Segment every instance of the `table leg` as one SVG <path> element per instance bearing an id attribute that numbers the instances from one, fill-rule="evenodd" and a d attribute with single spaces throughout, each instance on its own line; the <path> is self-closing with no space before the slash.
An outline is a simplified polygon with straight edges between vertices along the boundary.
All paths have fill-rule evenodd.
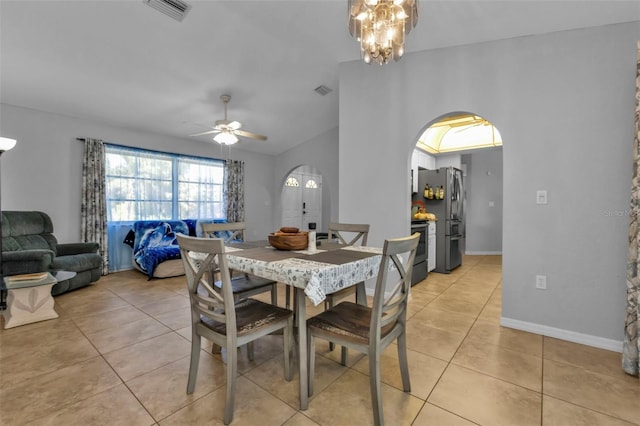
<path id="1" fill-rule="evenodd" d="M 308 365 L 307 342 L 306 315 L 306 296 L 303 289 L 295 288 L 294 291 L 297 303 L 297 317 L 299 352 L 299 371 L 300 393 L 300 409 L 305 411 L 308 407 Z"/>

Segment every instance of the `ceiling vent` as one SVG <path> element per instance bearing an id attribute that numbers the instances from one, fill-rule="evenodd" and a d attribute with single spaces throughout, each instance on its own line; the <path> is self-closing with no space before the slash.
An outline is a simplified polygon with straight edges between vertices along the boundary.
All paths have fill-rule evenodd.
<path id="1" fill-rule="evenodd" d="M 329 93 L 333 90 L 323 85 L 321 85 L 316 88 L 313 90 L 317 93 L 323 96 L 327 95 Z"/>
<path id="2" fill-rule="evenodd" d="M 167 15 L 176 20 L 181 22 L 187 14 L 191 8 L 191 5 L 181 0 L 143 0 L 143 4 L 144 2 L 153 8 Z"/>

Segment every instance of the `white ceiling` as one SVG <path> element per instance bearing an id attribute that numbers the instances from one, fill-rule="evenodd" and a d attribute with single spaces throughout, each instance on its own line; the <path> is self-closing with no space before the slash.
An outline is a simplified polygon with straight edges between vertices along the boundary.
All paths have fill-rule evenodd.
<path id="1" fill-rule="evenodd" d="M 224 114 L 220 94 L 230 93 L 229 118 L 243 123 L 243 129 L 269 136 L 266 142 L 243 139 L 237 148 L 263 153 L 279 154 L 338 125 L 338 67 L 340 62 L 359 59 L 359 47 L 347 31 L 347 0 L 243 1 L 186 1 L 194 6 L 182 23 L 178 22 L 144 4 L 141 0 L 99 0 L 68 1 L 0 0 L 0 99 L 3 103 L 105 122 L 115 126 L 181 137 L 204 131 Z M 407 52 L 622 22 L 640 21 L 640 1 L 519 1 L 458 0 L 434 1 L 421 0 L 417 26 L 406 39 Z M 322 84 L 334 89 L 328 96 L 319 96 L 313 89 Z M 213 143 L 209 135 L 196 138 L 204 143 Z"/>

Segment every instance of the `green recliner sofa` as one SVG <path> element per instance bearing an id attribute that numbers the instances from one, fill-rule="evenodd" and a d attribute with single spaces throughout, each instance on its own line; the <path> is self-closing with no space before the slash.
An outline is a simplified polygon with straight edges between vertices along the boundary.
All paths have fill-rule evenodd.
<path id="1" fill-rule="evenodd" d="M 49 216 L 45 213 L 37 211 L 2 211 L 2 271 L 5 276 L 47 271 L 62 270 L 76 272 L 76 276 L 68 280 L 59 282 L 52 287 L 52 295 L 56 295 L 85 286 L 98 280 L 102 273 L 103 259 L 98 253 L 99 244 L 95 243 L 79 243 L 59 244 L 53 234 L 53 225 Z"/>

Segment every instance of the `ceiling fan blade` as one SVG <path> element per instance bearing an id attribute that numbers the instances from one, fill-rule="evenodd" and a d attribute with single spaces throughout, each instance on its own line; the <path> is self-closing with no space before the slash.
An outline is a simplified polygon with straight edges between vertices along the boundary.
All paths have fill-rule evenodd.
<path id="1" fill-rule="evenodd" d="M 236 130 L 232 133 L 234 133 L 239 136 L 261 140 L 267 140 L 267 137 L 265 136 L 250 132 L 241 130 Z"/>
<path id="2" fill-rule="evenodd" d="M 189 136 L 193 137 L 205 135 L 216 133 L 219 133 L 220 131 L 216 129 L 214 129 L 209 131 L 195 134 L 189 135 Z"/>

